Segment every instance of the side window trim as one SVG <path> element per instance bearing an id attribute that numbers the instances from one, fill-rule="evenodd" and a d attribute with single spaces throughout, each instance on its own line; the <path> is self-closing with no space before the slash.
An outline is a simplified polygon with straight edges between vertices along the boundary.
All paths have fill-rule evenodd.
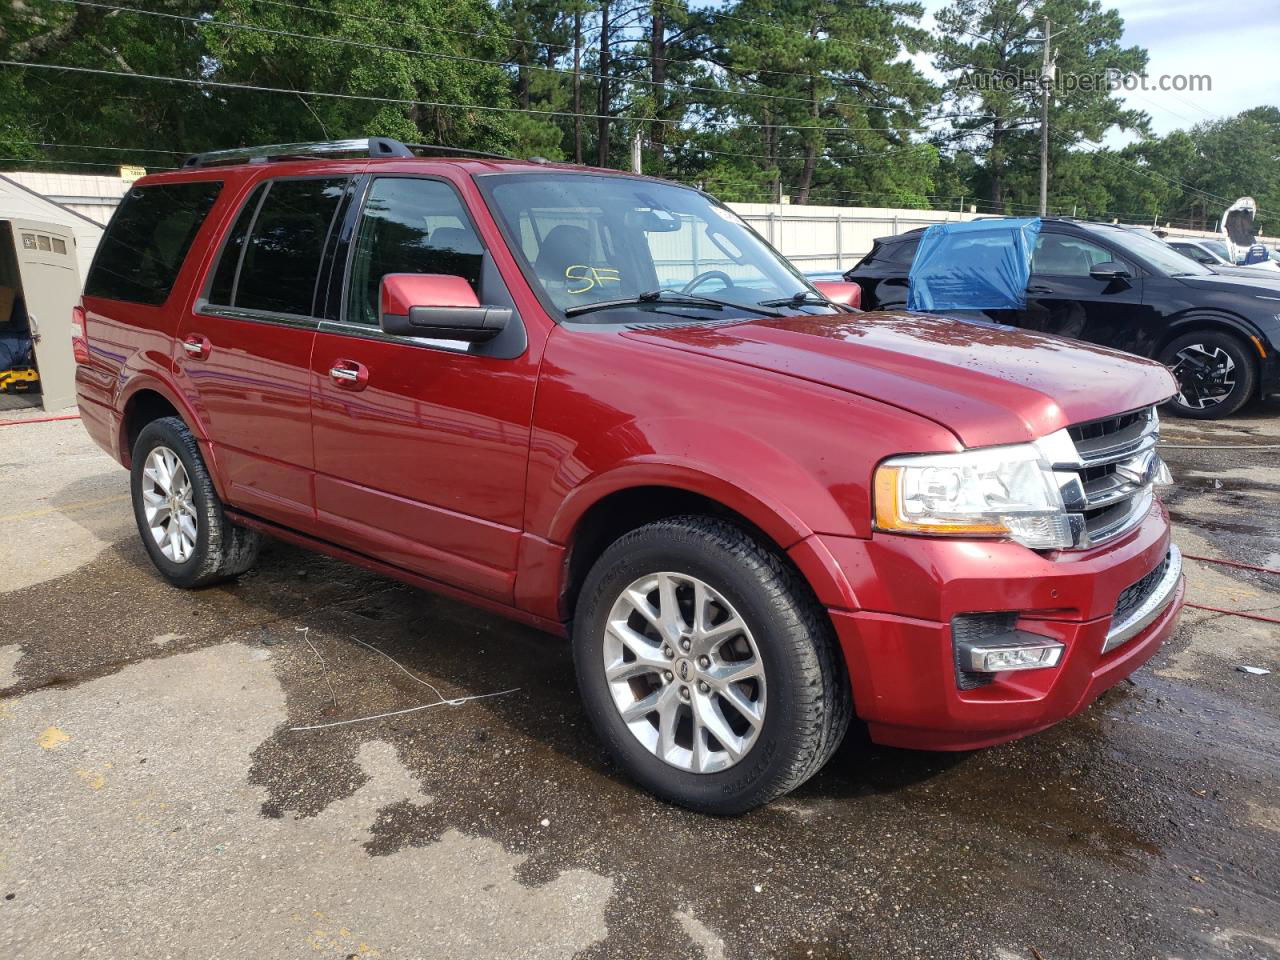
<path id="1" fill-rule="evenodd" d="M 207 273 L 201 295 L 194 305 L 194 312 L 203 315 L 293 326 L 315 328 L 322 318 L 317 315 L 316 290 L 314 286 L 310 314 L 298 314 L 212 303 L 209 299 L 213 282 L 231 231 L 227 229 L 216 259 Z M 343 174 L 287 176 L 265 178 L 257 183 L 244 203 L 235 211 L 235 217 L 230 221 L 231 229 L 259 187 L 266 186 L 257 201 L 252 219 L 246 231 L 245 240 L 238 255 L 231 296 L 233 304 L 238 295 L 240 276 L 246 253 L 251 245 L 260 212 L 275 183 L 320 180 L 346 179 L 350 189 L 350 183 L 361 179 L 363 175 L 356 173 Z M 334 224 L 342 210 L 341 199 L 326 229 L 326 246 Z M 317 284 L 325 271 L 325 248 L 322 248 L 320 261 L 317 265 Z"/>
<path id="2" fill-rule="evenodd" d="M 237 257 L 237 262 L 232 282 L 230 299 L 232 304 L 236 303 L 241 270 L 258 220 L 258 216 L 267 197 L 270 193 L 275 182 L 268 179 L 258 198 L 252 215 L 246 230 L 244 239 Z M 231 224 L 234 228 L 234 219 Z"/>
<path id="3" fill-rule="evenodd" d="M 325 322 L 342 322 L 348 260 L 348 250 L 362 211 L 372 177 L 367 174 L 360 174 L 353 177 L 339 206 L 322 261 L 321 274 L 324 279 L 323 302 L 318 291 L 315 311 Z"/>

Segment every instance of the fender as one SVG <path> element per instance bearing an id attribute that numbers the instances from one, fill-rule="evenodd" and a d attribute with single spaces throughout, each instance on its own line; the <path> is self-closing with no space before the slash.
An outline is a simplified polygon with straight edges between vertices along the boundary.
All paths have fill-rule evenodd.
<path id="1" fill-rule="evenodd" d="M 738 512 L 769 535 L 784 550 L 815 532 L 852 536 L 861 533 L 851 515 L 870 519 L 868 491 L 856 483 L 834 483 L 819 476 L 820 459 L 813 466 L 798 461 L 773 438 L 744 431 L 720 419 L 682 415 L 631 419 L 589 439 L 590 445 L 563 459 L 552 485 L 564 489 L 544 535 L 554 543 L 567 544 L 586 509 L 613 492 L 641 486 L 668 486 L 702 495 Z M 697 456 L 691 438 L 706 437 L 707 459 Z M 588 467 L 569 483 L 564 466 Z"/>
<path id="2" fill-rule="evenodd" d="M 744 517 L 767 534 L 788 556 L 824 606 L 845 609 L 860 609 L 851 584 L 822 540 L 786 505 L 774 499 L 741 487 L 699 465 L 691 463 L 676 463 L 655 457 L 636 460 L 590 478 L 571 492 L 553 521 L 550 541 L 563 547 L 571 540 L 582 517 L 589 509 L 609 494 L 638 487 L 657 486 L 677 489 L 707 497 Z M 548 588 L 555 579 L 553 595 L 559 596 L 563 588 L 564 567 L 558 563 L 556 570 L 545 570 L 540 578 Z M 565 553 L 556 553 L 563 560 Z"/>
<path id="3" fill-rule="evenodd" d="M 766 533 L 784 550 L 813 533 L 791 509 L 780 503 L 747 491 L 699 464 L 691 462 L 679 462 L 653 455 L 624 464 L 586 480 L 567 495 L 552 521 L 548 537 L 551 542 L 562 545 L 569 543 L 583 515 L 598 502 L 612 493 L 640 487 L 667 487 L 682 490 L 709 498 L 742 515 Z"/>
<path id="4" fill-rule="evenodd" d="M 218 496 L 225 501 L 225 495 L 215 450 L 188 400 L 166 377 L 167 372 L 151 367 L 132 372 L 116 394 L 115 408 L 119 413 L 118 440 L 120 455 L 118 459 L 127 468 L 131 468 L 130 453 L 127 443 L 127 426 L 129 405 L 135 396 L 142 391 L 151 391 L 163 397 L 178 413 L 195 436 L 202 455 L 205 459 Z M 121 371 L 122 377 L 126 374 L 127 369 Z"/>

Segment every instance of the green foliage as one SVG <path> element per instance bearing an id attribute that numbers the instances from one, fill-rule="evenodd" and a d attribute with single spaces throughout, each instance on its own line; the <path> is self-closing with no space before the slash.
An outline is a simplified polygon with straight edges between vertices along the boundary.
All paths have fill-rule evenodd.
<path id="1" fill-rule="evenodd" d="M 957 0 L 937 15 L 939 31 L 935 47 L 935 66 L 953 79 L 955 96 L 950 109 L 957 130 L 968 132 L 967 144 L 985 160 L 982 179 L 974 185 L 985 194 L 993 209 L 1017 212 L 1038 206 L 1044 23 L 1049 20 L 1058 83 L 1054 86 L 1049 119 L 1051 169 L 1082 140 L 1096 141 L 1112 129 L 1146 131 L 1148 119 L 1143 112 L 1127 109 L 1106 83 L 1108 72 L 1139 73 L 1146 67 L 1147 53 L 1139 47 L 1122 47 L 1123 22 L 1115 10 L 1104 10 L 1098 0 L 1045 0 L 1033 10 L 1021 0 Z"/>
<path id="2" fill-rule="evenodd" d="M 1141 73 L 1147 52 L 1123 43 L 1123 21 L 1097 0 L 1042 0 L 1032 15 L 1024 0 L 955 0 L 939 14 L 934 36 L 919 28 L 922 6 L 912 0 L 731 0 L 690 9 L 688 0 L 293 0 L 152 0 L 144 7 L 111 9 L 55 0 L 23 0 L 0 7 L 0 58 L 35 64 L 61 64 L 110 72 L 102 75 L 0 67 L 0 152 L 18 167 L 23 161 L 105 173 L 124 161 L 157 168 L 177 163 L 182 154 L 221 147 L 380 135 L 425 142 L 627 167 L 638 134 L 645 172 L 702 186 L 729 200 L 957 209 L 1034 211 L 1038 199 L 1041 44 L 1044 17 L 1051 19 L 1059 81 L 1051 101 L 1050 208 L 1055 213 L 1212 226 L 1231 199 L 1252 194 L 1266 224 L 1280 205 L 1280 110 L 1267 106 L 1158 138 L 1147 134 L 1147 119 L 1100 82 L 1107 72 Z M 941 87 L 926 80 L 906 55 L 929 53 L 948 79 Z M 1136 132 L 1141 139 L 1120 150 L 1100 149 L 1097 142 L 1115 130 Z M 174 78 L 176 83 L 128 77 L 129 73 Z M 271 88 L 282 92 L 228 88 L 217 84 Z"/>

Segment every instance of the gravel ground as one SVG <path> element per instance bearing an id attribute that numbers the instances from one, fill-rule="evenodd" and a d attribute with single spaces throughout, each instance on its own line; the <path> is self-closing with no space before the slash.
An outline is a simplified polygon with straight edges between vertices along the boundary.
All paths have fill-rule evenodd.
<path id="1" fill-rule="evenodd" d="M 72 421 L 0 427 L 0 954 L 7 957 L 210 958 L 857 958 L 1280 958 L 1280 628 L 1194 608 L 1157 658 L 1078 717 L 1030 739 L 973 754 L 925 754 L 870 747 L 853 736 L 824 772 L 792 796 L 735 821 L 704 818 L 654 801 L 617 775 L 591 734 L 574 695 L 569 651 L 561 641 L 280 543 L 267 546 L 256 569 L 236 584 L 187 593 L 162 584 L 139 545 L 127 498 L 127 477 Z M 1280 403 L 1216 425 L 1167 420 L 1164 452 L 1180 483 L 1170 502 L 1184 552 L 1280 568 Z M 1187 560 L 1191 603 L 1280 616 L 1278 577 Z M 425 680 L 450 699 L 518 688 L 514 693 L 357 724 L 297 729 L 435 702 Z M 1272 669 L 1267 677 L 1237 672 L 1240 663 Z"/>

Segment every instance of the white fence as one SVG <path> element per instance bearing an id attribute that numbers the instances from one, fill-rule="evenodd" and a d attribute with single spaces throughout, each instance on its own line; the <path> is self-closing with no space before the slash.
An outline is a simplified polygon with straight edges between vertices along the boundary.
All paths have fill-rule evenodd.
<path id="1" fill-rule="evenodd" d="M 980 214 L 895 208 L 852 207 L 748 203 L 730 203 L 730 207 L 804 272 L 837 272 L 850 268 L 870 250 L 876 237 L 898 234 L 935 223 L 967 221 L 977 218 Z M 22 183 L 29 189 L 104 224 L 128 186 L 118 177 L 34 173 L 24 172 L 1 174 Z M 1169 231 L 1169 236 L 1215 238 L 1215 233 L 1177 229 Z M 1277 238 L 1261 237 L 1257 240 L 1275 248 L 1280 242 Z"/>
<path id="2" fill-rule="evenodd" d="M 805 273 L 842 271 L 852 266 L 869 251 L 877 237 L 894 235 L 938 223 L 967 221 L 990 215 L 913 209 L 838 207 L 782 204 L 730 203 L 730 207 Z M 1222 238 L 1218 233 L 1169 228 L 1167 236 L 1185 238 Z M 1280 244 L 1280 239 L 1260 235 L 1256 240 L 1273 248 Z M 1151 224 L 1134 224 L 1147 227 Z"/>
<path id="3" fill-rule="evenodd" d="M 730 207 L 776 248 L 806 273 L 842 271 L 851 267 L 870 250 L 876 238 L 905 232 L 938 223 L 968 221 L 980 215 L 967 213 L 888 208 L 873 208 L 751 203 L 730 203 Z"/>

